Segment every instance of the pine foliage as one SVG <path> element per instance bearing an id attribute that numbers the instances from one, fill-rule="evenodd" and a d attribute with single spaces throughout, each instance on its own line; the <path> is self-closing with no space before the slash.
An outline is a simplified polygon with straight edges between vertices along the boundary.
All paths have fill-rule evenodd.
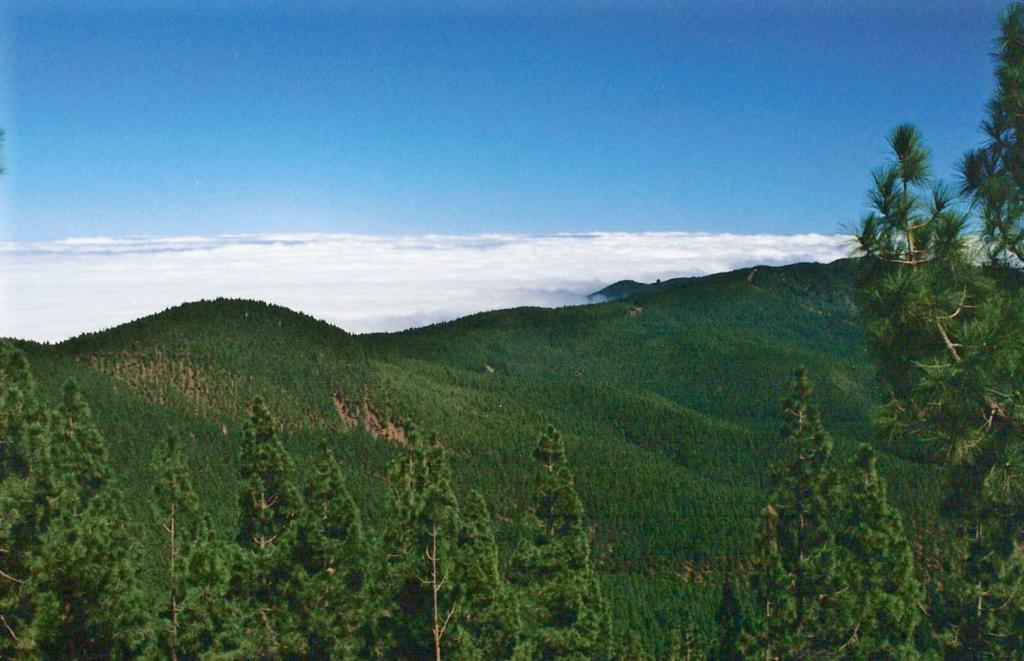
<path id="1" fill-rule="evenodd" d="M 1024 9 L 1014 4 L 1003 15 L 997 60 L 997 88 L 984 127 L 990 139 L 984 147 L 968 154 L 961 165 L 962 191 L 971 197 L 972 209 L 981 220 L 980 255 L 968 235 L 968 213 L 959 208 L 949 188 L 939 183 L 925 190 L 925 179 L 907 180 L 898 168 L 910 150 L 922 157 L 919 136 L 915 148 L 893 141 L 893 161 L 876 180 L 869 199 L 874 209 L 862 222 L 861 243 L 866 265 L 862 298 L 882 378 L 891 391 L 880 415 L 883 432 L 896 446 L 918 446 L 947 466 L 945 512 L 962 537 L 946 558 L 947 574 L 943 595 L 933 594 L 933 616 L 947 649 L 997 655 L 1016 649 L 1016 624 L 1024 611 L 1024 599 L 1015 585 L 1024 568 L 1021 548 L 1024 531 L 1024 439 L 1020 418 L 1024 351 L 1024 308 L 1019 273 L 1021 179 L 1013 115 L 1024 81 L 1018 74 L 1022 62 L 1019 43 Z"/>
<path id="2" fill-rule="evenodd" d="M 379 629 L 378 653 L 386 658 L 415 659 L 434 658 L 460 641 L 467 645 L 473 642 L 455 632 L 464 613 L 460 605 L 456 588 L 461 570 L 456 545 L 462 522 L 458 500 L 451 485 L 451 470 L 445 450 L 436 434 L 428 439 L 411 429 L 408 434 L 406 452 L 393 463 L 390 476 L 392 496 L 390 515 L 391 528 L 385 536 L 386 567 L 384 575 L 385 615 Z"/>
<path id="3" fill-rule="evenodd" d="M 525 646 L 520 644 L 523 626 L 515 594 L 500 572 L 498 548 L 491 518 L 485 499 L 479 491 L 473 491 L 466 500 L 458 543 L 458 551 L 461 561 L 457 584 L 462 612 L 459 629 L 461 658 L 498 659 L 512 659 L 525 654 Z M 475 656 L 471 656 L 466 650 L 472 650 Z"/>
<path id="4" fill-rule="evenodd" d="M 783 436 L 790 445 L 789 459 L 776 468 L 771 503 L 762 511 L 762 525 L 751 584 L 756 609 L 742 620 L 742 633 L 735 633 L 735 622 L 724 622 L 721 635 L 737 639 L 721 643 L 735 653 L 766 659 L 832 658 L 917 659 L 924 591 L 915 573 L 914 558 L 898 512 L 889 505 L 884 482 L 878 474 L 874 451 L 863 445 L 849 472 L 839 475 L 833 466 L 831 443 L 815 407 L 810 404 L 811 385 L 802 370 L 797 371 L 792 394 L 785 402 Z M 727 602 L 735 599 L 727 585 L 721 612 L 741 612 Z"/>
<path id="5" fill-rule="evenodd" d="M 179 658 L 182 621 L 180 617 L 181 606 L 191 577 L 188 573 L 190 558 L 208 534 L 210 524 L 207 516 L 200 508 L 198 497 L 192 485 L 190 473 L 179 444 L 178 435 L 171 433 L 166 436 L 164 445 L 154 461 L 157 477 L 154 487 L 153 513 L 165 535 L 165 544 L 162 552 L 167 564 L 166 610 L 160 614 L 167 632 L 160 635 L 160 649 L 172 659 Z"/>
<path id="6" fill-rule="evenodd" d="M 691 615 L 685 618 L 682 626 L 671 634 L 669 648 L 666 661 L 706 661 L 715 650 L 710 648 L 707 636 L 702 633 Z"/>
<path id="7" fill-rule="evenodd" d="M 251 415 L 243 431 L 239 467 L 239 474 L 243 484 L 239 502 L 241 512 L 236 541 L 238 546 L 232 576 L 232 593 L 243 602 L 245 617 L 245 640 L 253 657 L 272 658 L 291 653 L 303 653 L 303 639 L 298 627 L 296 609 L 292 608 L 289 577 L 292 551 L 290 547 L 293 520 L 302 507 L 300 494 L 294 484 L 291 460 L 277 435 L 276 424 L 263 400 L 258 398 L 253 402 Z"/>
<path id="8" fill-rule="evenodd" d="M 918 657 L 916 636 L 921 622 L 924 590 L 915 573 L 914 557 L 899 514 L 888 502 L 885 483 L 878 473 L 874 451 L 869 445 L 863 445 L 853 463 L 848 499 L 839 521 L 837 542 L 842 549 L 857 617 L 856 638 L 853 653 L 858 658 L 883 659 L 913 659 Z"/>
<path id="9" fill-rule="evenodd" d="M 119 491 L 113 483 L 104 440 L 92 422 L 91 413 L 75 384 L 69 382 L 64 389 L 62 402 L 48 417 L 47 440 L 31 469 L 38 482 L 34 485 L 33 510 L 39 547 L 27 551 L 25 561 L 29 573 L 31 622 L 25 632 L 25 643 L 46 658 L 63 658 L 129 656 L 144 654 L 152 642 L 152 630 L 135 568 L 134 545 Z"/>
<path id="10" fill-rule="evenodd" d="M 791 395 L 783 404 L 783 437 L 788 444 L 787 459 L 776 468 L 770 503 L 765 512 L 757 600 L 763 619 L 763 630 L 757 635 L 765 649 L 766 658 L 809 658 L 836 654 L 848 646 L 855 633 L 854 613 L 848 598 L 849 586 L 835 540 L 835 520 L 842 503 L 839 481 L 832 463 L 832 443 L 822 424 L 817 410 L 811 403 L 812 386 L 803 371 L 796 372 Z"/>
<path id="11" fill-rule="evenodd" d="M 236 599 L 232 586 L 233 571 L 240 563 L 238 546 L 221 539 L 206 519 L 201 521 L 195 546 L 185 558 L 181 588 L 182 599 L 178 617 L 178 635 L 179 659 L 234 659 L 247 658 L 252 652 L 246 629 L 249 604 Z"/>
<path id="12" fill-rule="evenodd" d="M 362 655 L 366 646 L 364 620 L 371 615 L 365 604 L 371 593 L 370 550 L 367 546 L 360 513 L 347 487 L 339 462 L 327 446 L 321 446 L 305 488 L 305 507 L 300 513 L 293 528 L 294 539 L 290 541 L 293 562 L 290 592 L 294 594 L 294 606 L 300 614 L 300 628 L 304 635 L 303 654 L 314 658 L 355 659 Z"/>
<path id="13" fill-rule="evenodd" d="M 576 491 L 571 471 L 566 462 L 564 445 L 558 432 L 549 426 L 541 436 L 533 454 L 537 467 L 535 484 L 528 511 L 523 522 L 520 541 L 512 560 L 512 579 L 520 594 L 525 618 L 533 624 L 531 633 L 537 654 L 542 658 L 591 659 L 608 655 L 611 642 L 609 618 L 590 555 L 590 542 L 585 523 L 582 503 Z"/>
<path id="14" fill-rule="evenodd" d="M 29 559 L 37 555 L 40 535 L 45 530 L 46 520 L 40 520 L 40 483 L 30 469 L 38 455 L 47 451 L 49 438 L 45 435 L 45 417 L 36 399 L 35 386 L 25 355 L 6 343 L 0 342 L 0 656 L 13 656 L 16 650 L 25 648 L 29 642 L 24 639 L 30 618 Z"/>
<path id="15" fill-rule="evenodd" d="M 986 137 L 985 144 L 967 153 L 960 162 L 961 192 L 971 197 L 979 213 L 987 256 L 995 263 L 1019 269 L 1024 265 L 1024 157 L 1021 150 L 1020 137 L 1024 128 L 1024 49 L 1024 4 L 1014 2 L 1004 10 L 999 21 L 1000 33 L 996 41 L 996 87 L 987 107 L 987 115 L 981 125 Z"/>

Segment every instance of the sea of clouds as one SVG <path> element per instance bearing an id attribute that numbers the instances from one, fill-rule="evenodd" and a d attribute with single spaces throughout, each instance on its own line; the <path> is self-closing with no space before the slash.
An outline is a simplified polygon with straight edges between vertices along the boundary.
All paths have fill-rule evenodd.
<path id="1" fill-rule="evenodd" d="M 480 311 L 528 305 L 552 307 L 587 303 L 587 295 L 621 279 L 652 280 L 725 271 L 758 264 L 775 265 L 805 261 L 827 262 L 850 255 L 849 237 L 830 235 L 743 235 L 670 232 L 632 233 L 598 232 L 541 236 L 505 235 L 467 235 L 386 236 L 339 234 L 251 235 L 107 238 L 81 238 L 41 242 L 0 242 L 0 336 L 55 342 L 85 332 L 104 329 L 188 301 L 221 297 L 260 299 L 314 315 L 352 332 L 394 331 L 455 318 Z"/>

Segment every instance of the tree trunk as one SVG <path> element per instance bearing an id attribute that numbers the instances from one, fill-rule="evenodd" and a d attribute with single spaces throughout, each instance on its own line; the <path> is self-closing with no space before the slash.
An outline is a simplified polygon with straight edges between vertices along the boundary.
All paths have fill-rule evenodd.
<path id="1" fill-rule="evenodd" d="M 178 626 L 177 589 L 175 568 L 177 551 L 176 544 L 176 504 L 172 501 L 170 505 L 170 512 L 168 530 L 170 542 L 169 574 L 170 580 L 170 602 L 171 620 L 170 643 L 172 661 L 177 661 L 176 653 Z"/>
<path id="2" fill-rule="evenodd" d="M 437 540 L 438 532 L 436 522 L 431 527 L 430 538 L 430 545 L 427 550 L 427 556 L 431 563 L 431 580 L 433 625 L 432 630 L 435 654 L 435 661 L 442 661 L 441 643 L 448 624 L 454 614 L 457 605 L 453 605 L 442 618 L 439 603 L 439 594 L 447 580 L 448 576 L 439 576 L 437 562 Z"/>
<path id="3" fill-rule="evenodd" d="M 435 523 L 431 530 L 431 551 L 429 555 L 431 562 L 431 581 L 433 605 L 433 633 L 435 653 L 435 661 L 442 661 L 441 648 L 441 641 L 443 634 L 443 630 L 440 625 L 440 616 L 438 604 L 438 594 L 440 589 L 437 571 L 437 528 Z"/>

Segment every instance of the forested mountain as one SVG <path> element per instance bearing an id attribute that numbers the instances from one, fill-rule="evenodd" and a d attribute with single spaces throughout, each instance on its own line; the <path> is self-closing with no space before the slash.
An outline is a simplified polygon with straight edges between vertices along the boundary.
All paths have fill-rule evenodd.
<path id="1" fill-rule="evenodd" d="M 265 303 L 230 299 L 189 303 L 122 326 L 53 345 L 0 341 L 0 655 L 39 658 L 645 659 L 1021 659 L 1024 648 L 1024 144 L 1024 4 L 1012 4 L 1002 16 L 996 56 L 996 88 L 982 125 L 987 139 L 960 161 L 957 189 L 935 178 L 923 135 L 909 123 L 888 132 L 888 159 L 869 175 L 868 210 L 854 231 L 856 259 L 739 271 L 649 284 L 623 280 L 597 293 L 589 306 L 493 311 L 402 333 L 354 336 L 316 319 Z"/>
<path id="2" fill-rule="evenodd" d="M 538 432 L 549 423 L 560 429 L 591 531 L 595 567 L 620 626 L 637 633 L 648 649 L 664 651 L 670 629 L 688 615 L 709 627 L 722 577 L 741 570 L 752 549 L 751 531 L 765 497 L 769 465 L 779 456 L 779 405 L 793 369 L 802 365 L 817 379 L 820 402 L 842 455 L 874 436 L 870 428 L 873 369 L 854 303 L 855 261 L 842 262 L 758 268 L 639 287 L 622 301 L 558 309 L 518 309 L 487 313 L 403 333 L 357 336 L 287 309 L 250 301 L 220 300 L 186 304 L 132 323 L 51 346 L 20 342 L 32 366 L 43 399 L 59 403 L 63 381 L 75 378 L 109 447 L 116 480 L 126 493 L 132 525 L 144 543 L 146 588 L 157 589 L 167 570 L 159 555 L 163 532 L 151 513 L 154 455 L 169 432 L 177 436 L 199 498 L 225 536 L 231 534 L 238 516 L 236 462 L 253 399 L 262 396 L 302 477 L 314 468 L 314 449 L 325 443 L 340 457 L 346 480 L 372 529 L 387 515 L 388 463 L 402 452 L 409 422 L 424 434 L 439 433 L 449 451 L 455 492 L 481 491 L 493 509 L 503 566 L 518 536 L 519 521 L 528 504 L 532 452 Z M 911 512 L 910 523 L 919 532 L 931 525 L 939 496 L 935 468 L 917 460 L 910 449 L 881 446 L 881 462 L 897 502 Z"/>

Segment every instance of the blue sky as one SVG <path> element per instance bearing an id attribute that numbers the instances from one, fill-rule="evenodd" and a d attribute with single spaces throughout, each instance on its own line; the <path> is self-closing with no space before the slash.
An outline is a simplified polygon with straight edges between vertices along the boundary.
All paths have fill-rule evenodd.
<path id="1" fill-rule="evenodd" d="M 918 123 L 934 153 L 936 170 L 948 177 L 958 156 L 981 139 L 977 126 L 992 85 L 991 46 L 1000 2 L 785 1 L 763 2 L 607 3 L 395 3 L 376 6 L 325 2 L 303 3 L 302 9 L 271 2 L 213 3 L 198 11 L 163 2 L 31 3 L 0 3 L 0 125 L 7 130 L 7 176 L 0 180 L 0 237 L 17 240 L 50 240 L 64 237 L 289 232 L 392 234 L 552 233 L 593 231 L 836 232 L 857 220 L 871 169 L 884 158 L 884 132 L 902 120 Z"/>

